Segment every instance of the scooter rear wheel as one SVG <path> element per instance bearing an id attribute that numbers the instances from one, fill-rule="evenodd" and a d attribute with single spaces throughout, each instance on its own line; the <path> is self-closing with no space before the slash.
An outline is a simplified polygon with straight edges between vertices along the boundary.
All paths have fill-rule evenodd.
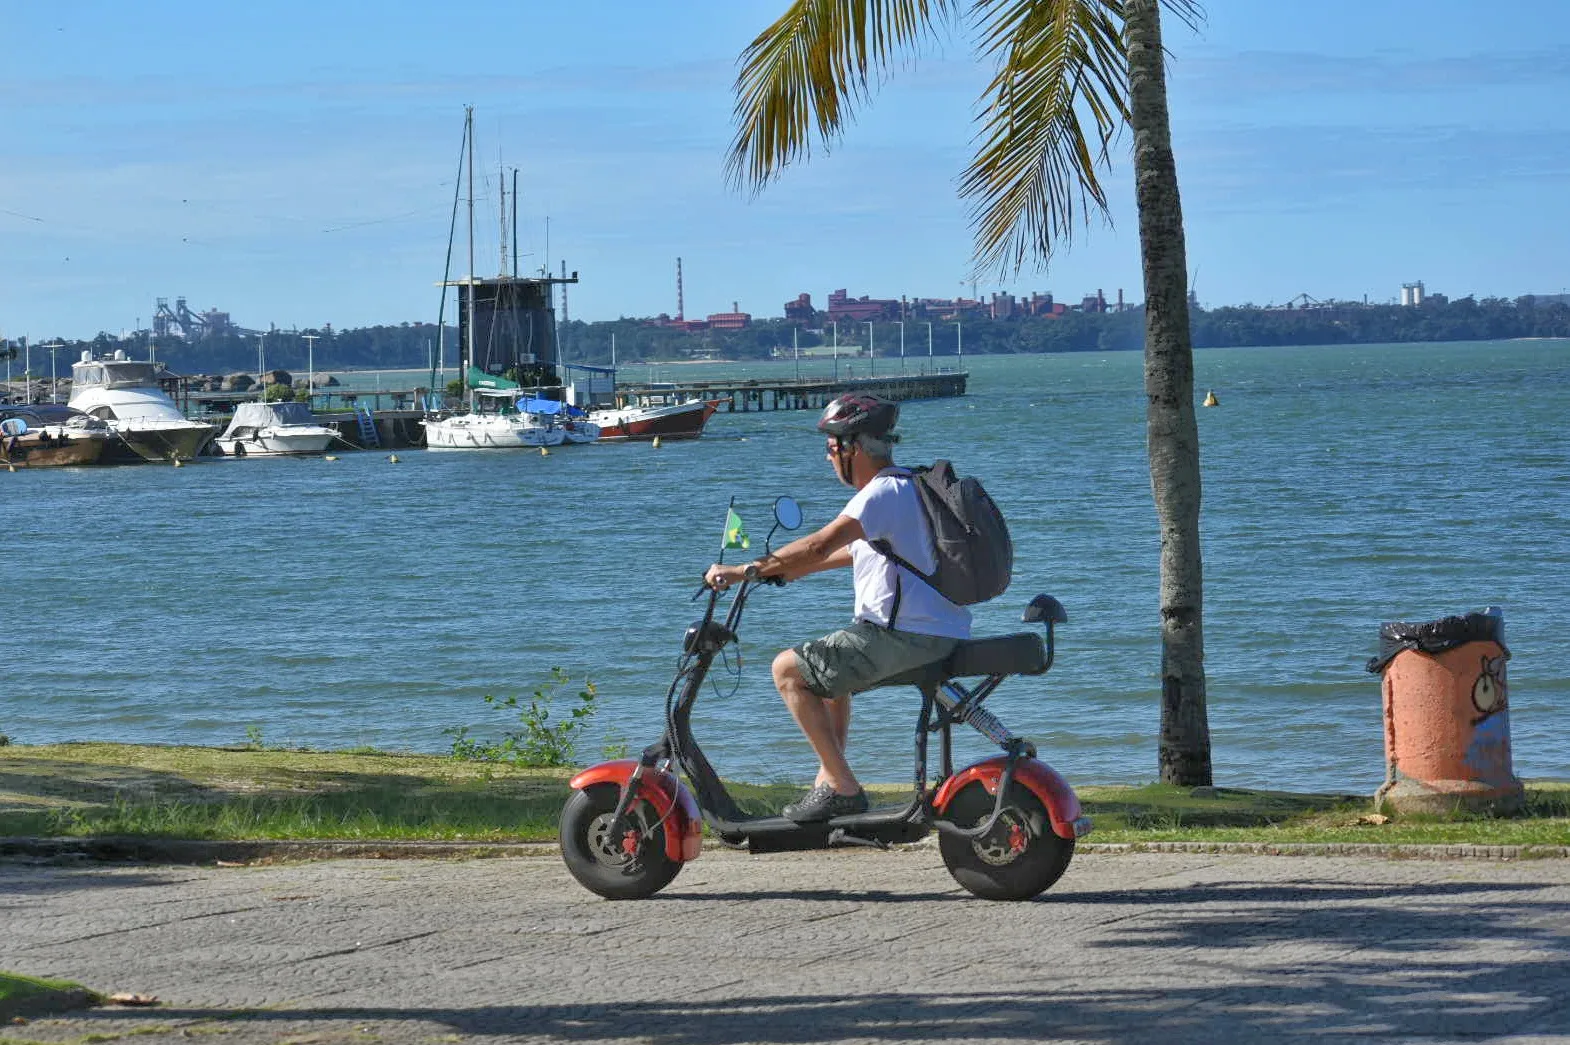
<path id="1" fill-rule="evenodd" d="M 626 829 L 614 836 L 609 828 L 621 792 L 617 785 L 606 783 L 576 791 L 567 802 L 561 817 L 559 838 L 562 855 L 570 873 L 583 886 L 607 899 L 641 899 L 654 894 L 672 881 L 682 867 L 682 862 L 670 859 L 665 850 L 666 828 L 649 802 L 635 799 L 625 816 Z"/>
<path id="2" fill-rule="evenodd" d="M 1053 885 L 1067 869 L 1075 849 L 1075 841 L 1054 834 L 1046 810 L 1035 794 L 1015 781 L 1007 791 L 1005 811 L 993 829 L 980 839 L 972 840 L 943 833 L 939 838 L 939 848 L 948 869 L 959 885 L 982 899 L 1012 901 L 1032 898 Z M 964 787 L 949 804 L 944 817 L 965 828 L 979 824 L 991 815 L 996 799 L 977 781 Z"/>

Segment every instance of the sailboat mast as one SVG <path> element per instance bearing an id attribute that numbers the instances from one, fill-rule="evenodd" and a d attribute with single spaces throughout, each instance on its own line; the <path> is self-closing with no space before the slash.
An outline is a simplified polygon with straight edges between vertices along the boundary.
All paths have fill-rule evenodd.
<path id="1" fill-rule="evenodd" d="M 431 364 L 430 382 L 435 392 L 438 378 L 438 366 L 445 370 L 445 310 L 451 278 L 451 261 L 455 239 L 458 205 L 462 195 L 465 150 L 469 135 L 469 122 L 466 117 L 463 139 L 460 144 L 460 150 L 458 170 L 455 175 L 453 198 L 449 226 L 449 235 L 443 269 L 442 288 L 438 314 L 438 335 L 436 355 Z M 459 366 L 460 376 L 463 369 Z"/>
<path id="2" fill-rule="evenodd" d="M 500 264 L 499 275 L 505 277 L 508 273 L 508 250 L 507 229 L 508 219 L 507 196 L 507 188 L 505 180 L 505 169 L 499 165 L 499 193 L 500 203 L 499 224 Z"/>
<path id="3" fill-rule="evenodd" d="M 473 365 L 474 353 L 475 302 L 474 291 L 475 272 L 474 259 L 474 214 L 472 106 L 466 106 L 466 117 L 468 188 L 468 261 L 466 345 L 466 358 L 460 369 L 460 395 L 467 386 L 467 368 Z"/>
<path id="4" fill-rule="evenodd" d="M 514 167 L 512 173 L 513 202 L 512 211 L 512 235 L 513 253 L 512 276 L 517 278 L 518 256 L 517 229 L 518 199 L 517 181 L 518 169 Z"/>

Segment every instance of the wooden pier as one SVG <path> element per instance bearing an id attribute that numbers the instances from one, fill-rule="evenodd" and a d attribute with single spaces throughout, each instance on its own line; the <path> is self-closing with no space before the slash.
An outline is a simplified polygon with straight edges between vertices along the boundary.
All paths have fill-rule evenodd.
<path id="1" fill-rule="evenodd" d="M 852 391 L 895 401 L 963 396 L 966 392 L 968 372 L 942 369 L 933 371 L 838 377 L 827 375 L 771 379 L 616 383 L 615 396 L 618 404 L 678 402 L 696 398 L 717 402 L 721 412 L 792 410 L 820 410 L 834 397 Z M 422 411 L 417 408 L 420 390 L 354 389 L 317 389 L 309 402 L 319 422 L 337 429 L 346 445 L 368 450 L 366 438 L 353 411 L 357 407 L 370 410 L 380 449 L 397 449 L 423 445 Z M 255 391 L 238 392 L 184 392 L 188 414 L 193 403 L 204 416 L 218 415 L 218 420 L 237 403 L 256 399 Z"/>
<path id="2" fill-rule="evenodd" d="M 915 374 L 894 374 L 844 378 L 818 377 L 783 380 L 763 379 L 716 381 L 617 383 L 616 394 L 619 402 L 644 402 L 665 398 L 675 401 L 697 398 L 718 402 L 721 412 L 821 409 L 835 397 L 850 392 L 867 394 L 894 401 L 962 396 L 966 391 L 968 373 L 957 369 Z"/>

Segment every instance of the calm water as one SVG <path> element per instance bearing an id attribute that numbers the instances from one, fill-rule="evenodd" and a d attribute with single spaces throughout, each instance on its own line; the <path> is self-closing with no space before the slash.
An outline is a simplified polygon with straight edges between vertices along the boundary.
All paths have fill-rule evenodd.
<path id="1" fill-rule="evenodd" d="M 593 760 L 607 737 L 640 746 L 659 733 L 662 702 L 700 571 L 713 558 L 729 496 L 759 539 L 774 495 L 793 493 L 817 527 L 844 504 L 806 412 L 718 416 L 701 443 L 564 448 L 547 457 L 524 453 L 345 453 L 340 460 L 213 460 L 195 466 L 0 473 L 8 533 L 0 573 L 6 603 L 0 729 L 22 744 L 71 739 L 237 744 L 254 724 L 269 743 L 445 751 L 444 726 L 494 733 L 509 723 L 481 698 L 529 691 L 555 666 L 598 683 L 603 705 L 580 755 Z M 1497 603 L 1507 618 L 1515 766 L 1521 776 L 1570 778 L 1570 434 L 1570 341 L 1199 351 L 1197 391 L 1214 388 L 1222 406 L 1199 412 L 1204 463 L 1207 668 L 1217 781 L 1228 785 L 1373 790 L 1383 775 L 1378 681 L 1363 670 L 1384 620 L 1423 620 Z M 902 460 L 947 456 L 984 479 L 1012 522 L 1019 568 L 1010 594 L 977 610 L 978 631 L 1012 631 L 1029 596 L 1049 590 L 1070 610 L 1052 674 L 1003 686 L 991 706 L 1076 782 L 1141 782 L 1155 778 L 1157 543 L 1145 459 L 1140 355 L 1120 354 L 967 359 L 973 378 L 968 398 L 906 405 Z M 849 577 L 829 574 L 757 596 L 745 631 L 740 679 L 722 676 L 699 709 L 703 737 L 722 772 L 758 779 L 801 779 L 812 759 L 767 681 L 774 650 L 842 623 L 850 609 Z M 852 759 L 871 780 L 905 778 L 914 708 L 904 691 L 859 698 Z M 661 379 L 704 372 L 661 367 Z"/>

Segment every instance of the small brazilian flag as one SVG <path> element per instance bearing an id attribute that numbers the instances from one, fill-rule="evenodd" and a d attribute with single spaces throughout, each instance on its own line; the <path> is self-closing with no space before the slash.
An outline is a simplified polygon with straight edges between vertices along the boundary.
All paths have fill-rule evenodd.
<path id="1" fill-rule="evenodd" d="M 728 509 L 723 536 L 722 549 L 738 549 L 745 550 L 749 548 L 749 539 L 741 519 L 734 509 Z"/>

